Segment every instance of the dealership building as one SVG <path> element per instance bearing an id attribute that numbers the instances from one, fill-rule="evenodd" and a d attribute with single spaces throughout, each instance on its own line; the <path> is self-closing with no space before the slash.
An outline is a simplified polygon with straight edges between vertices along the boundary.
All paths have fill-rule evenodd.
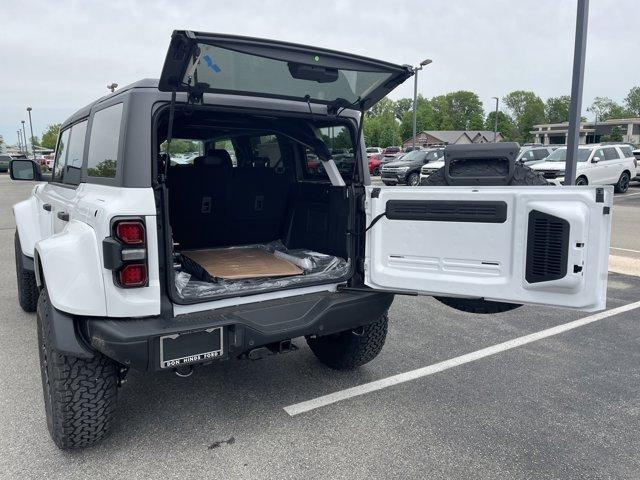
<path id="1" fill-rule="evenodd" d="M 610 135 L 615 128 L 622 136 L 622 141 L 636 144 L 640 144 L 640 117 L 632 118 L 612 119 L 596 122 L 581 122 L 579 133 L 579 144 L 594 143 L 601 141 L 602 137 Z M 534 130 L 530 131 L 534 138 L 534 142 L 546 145 L 567 144 L 568 122 L 563 123 L 543 124 L 533 126 Z"/>
<path id="2" fill-rule="evenodd" d="M 494 141 L 494 131 L 477 131 L 447 130 L 445 131 L 425 131 L 419 132 L 416 136 L 416 146 L 427 147 L 434 145 L 465 144 L 480 143 L 488 143 Z M 410 137 L 402 143 L 405 148 L 412 146 L 414 138 Z M 496 141 L 502 141 L 501 134 L 498 131 Z"/>

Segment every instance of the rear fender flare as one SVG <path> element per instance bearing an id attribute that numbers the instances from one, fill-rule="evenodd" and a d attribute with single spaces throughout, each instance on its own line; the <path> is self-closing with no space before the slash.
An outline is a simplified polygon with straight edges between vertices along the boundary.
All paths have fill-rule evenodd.
<path id="1" fill-rule="evenodd" d="M 46 285 L 52 305 L 59 311 L 74 315 L 103 316 L 107 315 L 102 265 L 96 233 L 89 225 L 72 219 L 62 232 L 37 243 L 35 249 L 35 266 L 37 282 L 40 287 L 46 280 Z"/>

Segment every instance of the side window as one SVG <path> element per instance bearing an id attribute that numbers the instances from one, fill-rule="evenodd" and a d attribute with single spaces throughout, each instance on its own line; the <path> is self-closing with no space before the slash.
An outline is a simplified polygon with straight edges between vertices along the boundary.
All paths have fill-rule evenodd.
<path id="1" fill-rule="evenodd" d="M 115 178 L 117 170 L 119 138 L 123 106 L 121 103 L 106 108 L 95 113 L 94 116 L 91 130 L 87 164 L 87 175 L 94 177 L 111 178 Z"/>
<path id="2" fill-rule="evenodd" d="M 320 129 L 320 133 L 325 144 L 328 148 L 337 167 L 345 182 L 349 183 L 352 179 L 355 165 L 355 157 L 350 132 L 345 126 L 339 126 L 325 127 Z M 304 177 L 316 180 L 329 180 L 322 163 L 313 152 L 306 150 L 306 161 L 304 167 Z"/>
<path id="3" fill-rule="evenodd" d="M 618 159 L 620 158 L 618 153 L 616 149 L 612 147 L 608 147 L 610 148 L 605 148 L 603 149 L 604 153 L 604 159 L 607 160 L 613 160 Z"/>
<path id="4" fill-rule="evenodd" d="M 192 165 L 195 158 L 204 155 L 204 145 L 201 140 L 189 139 L 173 138 L 169 149 L 167 149 L 167 143 L 165 140 L 160 146 L 160 153 L 168 153 L 170 156 L 170 162 L 172 166 L 179 165 Z"/>
<path id="5" fill-rule="evenodd" d="M 596 149 L 592 157 L 595 161 L 596 157 L 601 161 L 605 160 L 603 149 L 599 148 L 601 149 Z"/>
<path id="6" fill-rule="evenodd" d="M 545 149 L 537 149 L 533 151 L 533 155 L 535 160 L 541 160 L 545 158 L 549 155 L 549 152 Z"/>
<path id="7" fill-rule="evenodd" d="M 280 165 L 281 155 L 280 147 L 278 139 L 275 135 L 264 135 L 266 136 L 252 137 L 250 140 L 253 162 L 264 162 L 265 166 L 273 168 Z"/>
<path id="8" fill-rule="evenodd" d="M 87 125 L 87 121 L 83 121 L 72 126 L 67 152 L 66 162 L 62 171 L 62 176 L 61 181 L 66 184 L 77 185 L 80 183 Z"/>
<path id="9" fill-rule="evenodd" d="M 61 132 L 55 158 L 54 163 L 52 178 L 52 182 L 61 182 L 62 180 L 67 153 L 69 141 L 70 129 L 67 129 Z"/>
<path id="10" fill-rule="evenodd" d="M 633 152 L 630 146 L 621 146 L 620 149 L 621 150 L 623 155 L 626 159 L 628 157 L 633 157 Z"/>
<path id="11" fill-rule="evenodd" d="M 237 158 L 234 146 L 232 140 L 228 139 L 224 139 L 215 141 L 214 146 L 216 150 L 226 150 L 230 157 L 232 162 L 233 167 L 237 167 Z"/>

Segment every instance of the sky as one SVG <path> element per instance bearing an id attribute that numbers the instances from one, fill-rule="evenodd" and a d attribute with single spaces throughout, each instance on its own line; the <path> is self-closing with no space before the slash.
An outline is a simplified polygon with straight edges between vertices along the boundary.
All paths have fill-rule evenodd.
<path id="1" fill-rule="evenodd" d="M 183 29 L 270 38 L 340 50 L 402 64 L 416 64 L 428 57 L 434 61 L 419 74 L 418 92 L 428 98 L 461 89 L 477 92 L 487 112 L 494 108 L 494 95 L 501 98 L 512 90 L 532 90 L 543 99 L 570 93 L 577 0 L 373 0 L 277 1 L 273 0 L 91 1 L 59 1 L 3 0 L 0 46 L 0 133 L 8 144 L 16 143 L 21 120 L 28 120 L 26 106 L 32 106 L 34 134 L 40 138 L 47 125 L 64 121 L 73 112 L 107 93 L 106 86 L 114 81 L 122 86 L 142 78 L 158 78 L 173 29 Z M 607 96 L 621 103 L 632 86 L 640 85 L 639 36 L 640 0 L 591 0 L 582 113 L 590 118 L 586 110 L 595 96 Z M 413 83 L 411 79 L 390 95 L 393 99 L 412 96 Z"/>

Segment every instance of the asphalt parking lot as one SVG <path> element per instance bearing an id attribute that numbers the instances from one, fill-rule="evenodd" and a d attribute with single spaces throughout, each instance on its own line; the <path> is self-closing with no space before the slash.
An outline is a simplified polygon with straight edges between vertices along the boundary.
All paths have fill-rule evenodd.
<path id="1" fill-rule="evenodd" d="M 302 340 L 296 341 L 300 351 L 255 362 L 233 360 L 198 370 L 186 380 L 169 373 L 145 375 L 132 371 L 119 394 L 119 417 L 112 434 L 98 446 L 78 452 L 59 452 L 46 432 L 37 351 L 35 315 L 24 313 L 17 304 L 13 246 L 14 224 L 10 205 L 30 194 L 30 184 L 10 183 L 5 175 L 0 175 L 0 329 L 0 478 L 84 479 L 93 477 L 131 479 L 162 478 L 499 478 L 518 479 L 541 478 L 640 478 L 640 309 L 633 309 L 435 373 L 292 416 L 284 408 L 328 394 L 424 367 L 586 317 L 590 314 L 547 308 L 523 307 L 507 313 L 483 316 L 457 312 L 428 297 L 397 297 L 390 311 L 390 329 L 385 348 L 377 360 L 354 372 L 333 372 L 318 362 Z M 632 274 L 640 254 L 640 187 L 634 183 L 628 194 L 614 198 L 614 228 L 611 254 L 624 259 L 616 270 Z M 610 273 L 608 309 L 640 302 L 640 276 Z"/>

